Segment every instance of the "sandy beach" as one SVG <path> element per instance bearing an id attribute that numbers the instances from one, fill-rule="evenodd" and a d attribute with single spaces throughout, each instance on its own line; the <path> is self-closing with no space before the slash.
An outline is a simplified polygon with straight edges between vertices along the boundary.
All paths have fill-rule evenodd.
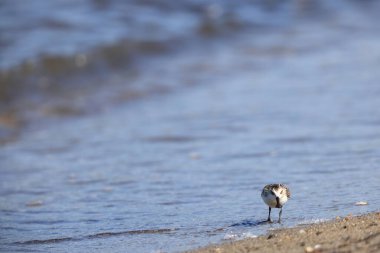
<path id="1" fill-rule="evenodd" d="M 188 252 L 195 253 L 208 253 L 237 252 L 241 253 L 246 252 L 336 252 L 380 252 L 380 212 L 376 212 L 370 214 L 354 217 L 349 215 L 345 217 L 337 217 L 336 220 L 324 222 L 316 224 L 298 226 L 293 228 L 270 231 L 265 235 L 255 238 L 238 241 L 230 242 L 218 245 L 211 246 Z"/>

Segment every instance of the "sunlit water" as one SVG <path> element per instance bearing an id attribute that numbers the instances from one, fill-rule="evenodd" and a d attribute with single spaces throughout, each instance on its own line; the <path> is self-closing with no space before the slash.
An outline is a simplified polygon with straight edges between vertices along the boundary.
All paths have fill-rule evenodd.
<path id="1" fill-rule="evenodd" d="M 36 124 L 14 142 L 0 148 L 0 251 L 62 252 L 176 252 L 222 241 L 226 239 L 250 237 L 264 233 L 270 229 L 330 219 L 351 213 L 356 214 L 379 210 L 380 172 L 380 71 L 380 45 L 375 30 L 350 29 L 312 22 L 279 32 L 268 32 L 259 37 L 254 34 L 243 34 L 226 44 L 210 45 L 187 52 L 180 52 L 174 57 L 165 57 L 150 66 L 144 78 L 180 84 L 181 88 L 166 94 L 159 94 L 136 102 L 124 104 L 81 118 Z M 260 197 L 262 186 L 273 181 L 289 184 L 293 196 L 283 210 L 283 224 L 260 224 L 267 216 L 267 209 Z M 356 201 L 368 201 L 368 206 L 354 206 Z M 278 214 L 276 209 L 272 214 L 275 220 Z"/>

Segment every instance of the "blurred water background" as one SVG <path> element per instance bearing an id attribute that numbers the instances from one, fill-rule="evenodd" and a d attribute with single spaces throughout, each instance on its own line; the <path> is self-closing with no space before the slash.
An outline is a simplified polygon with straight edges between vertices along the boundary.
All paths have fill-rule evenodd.
<path id="1" fill-rule="evenodd" d="M 180 1 L 160 0 L 124 1 L 120 0 L 40 1 L 2 0 L 0 7 L 0 252 L 177 252 L 229 239 L 238 239 L 261 234 L 270 229 L 330 219 L 350 213 L 358 214 L 379 210 L 380 172 L 380 25 L 378 18 L 380 2 L 372 0 L 330 0 Z M 265 183 L 286 182 L 291 188 L 293 197 L 284 208 L 283 224 L 260 224 L 267 216 L 267 209 L 260 197 L 260 192 Z M 368 201 L 367 206 L 354 206 L 356 201 Z"/>

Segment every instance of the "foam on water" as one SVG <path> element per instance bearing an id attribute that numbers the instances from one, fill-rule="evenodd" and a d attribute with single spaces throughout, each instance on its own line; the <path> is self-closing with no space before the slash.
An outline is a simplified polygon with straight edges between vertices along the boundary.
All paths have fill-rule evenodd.
<path id="1" fill-rule="evenodd" d="M 250 238 L 255 238 L 258 236 L 256 235 L 255 235 L 250 232 L 243 232 L 245 233 L 237 234 L 229 233 L 224 236 L 223 239 L 224 240 L 240 240 Z"/>

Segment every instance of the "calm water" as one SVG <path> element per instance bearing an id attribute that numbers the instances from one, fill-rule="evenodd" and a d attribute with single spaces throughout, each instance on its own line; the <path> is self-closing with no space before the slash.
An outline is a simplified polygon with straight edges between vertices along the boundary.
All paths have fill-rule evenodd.
<path id="1" fill-rule="evenodd" d="M 377 23 L 360 9 L 352 10 L 350 5 L 345 5 L 339 16 L 320 21 L 295 22 L 284 28 L 238 33 L 232 38 L 220 38 L 151 59 L 141 75 L 134 79 L 134 85 L 164 84 L 175 89 L 158 91 L 143 99 L 125 102 L 118 101 L 116 106 L 103 107 L 99 112 L 77 117 L 64 118 L 56 117 L 33 123 L 14 141 L 0 147 L 0 251 L 59 252 L 177 252 L 233 238 L 242 238 L 264 233 L 270 229 L 329 219 L 351 213 L 358 214 L 379 210 L 380 203 L 380 146 L 380 43 Z M 262 186 L 275 182 L 283 182 L 290 186 L 293 197 L 284 208 L 282 225 L 259 225 L 267 216 L 267 209 L 260 197 Z M 108 93 L 119 99 L 121 86 L 109 86 Z M 354 206 L 356 201 L 369 201 L 367 206 Z M 272 216 L 277 219 L 277 209 Z"/>

